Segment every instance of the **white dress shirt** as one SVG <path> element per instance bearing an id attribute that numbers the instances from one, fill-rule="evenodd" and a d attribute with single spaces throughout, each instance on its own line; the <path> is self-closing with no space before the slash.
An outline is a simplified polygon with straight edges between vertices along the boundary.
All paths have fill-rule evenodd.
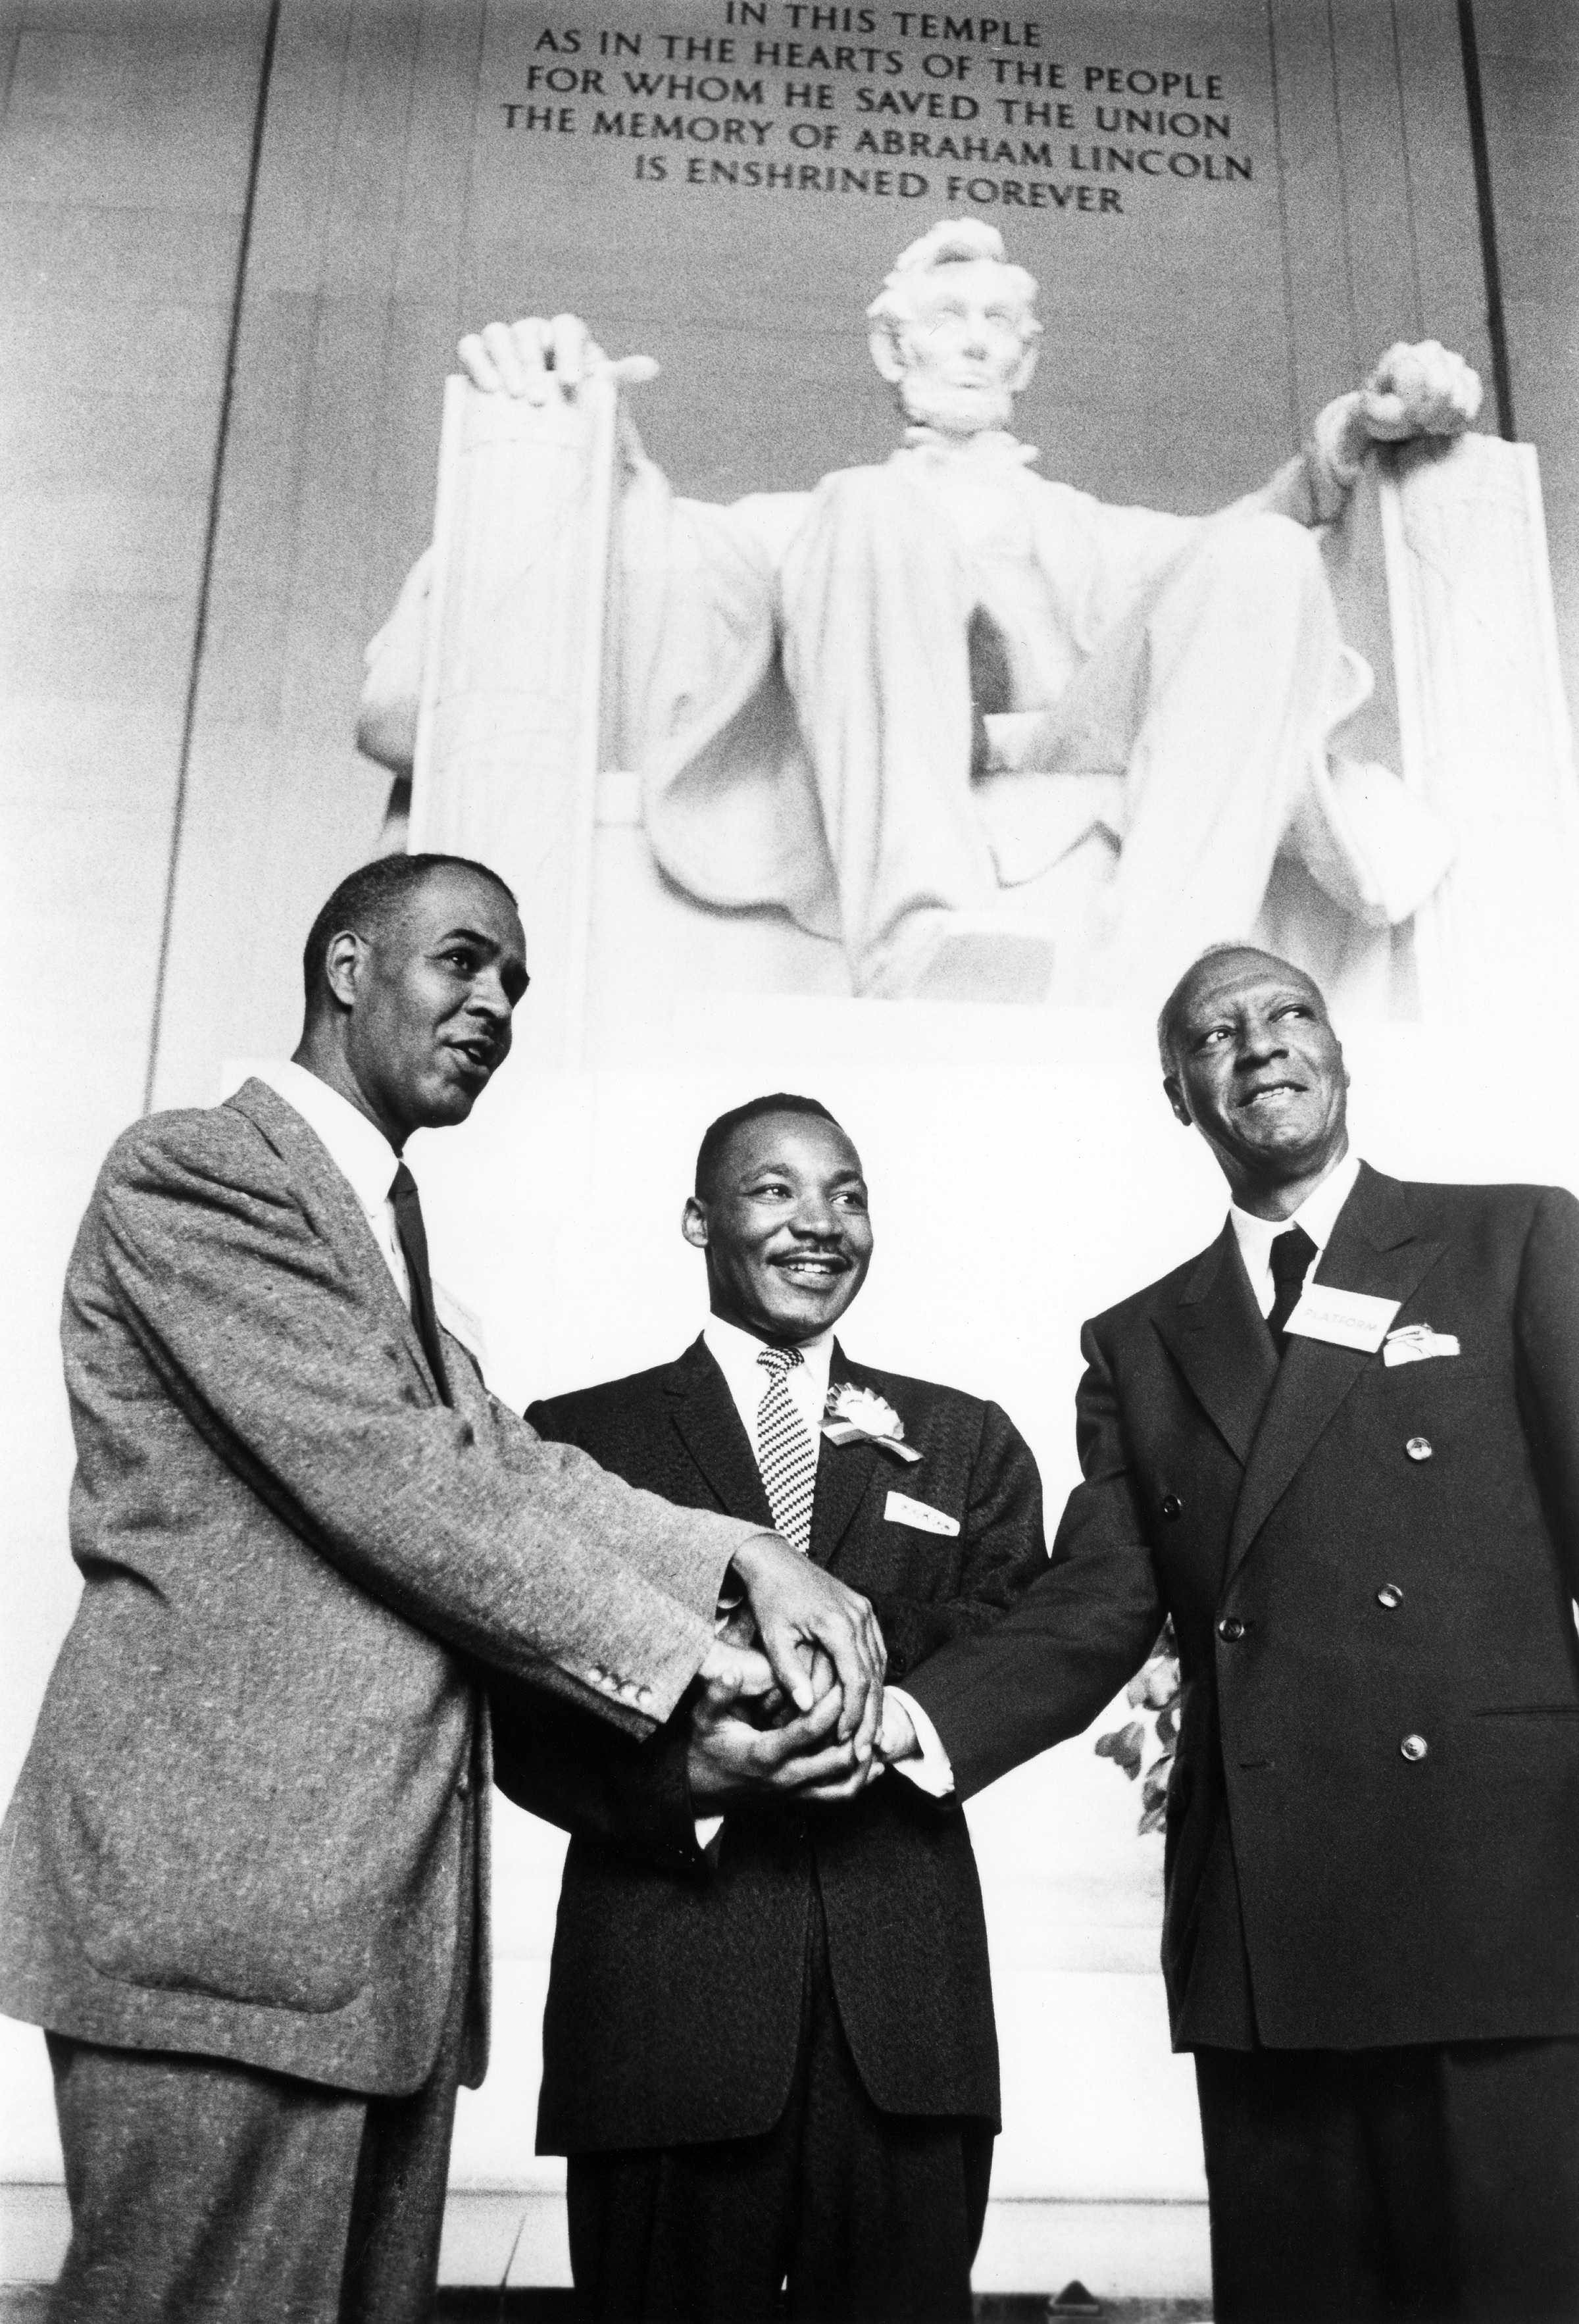
<path id="1" fill-rule="evenodd" d="M 761 1405 L 774 1375 L 757 1360 L 768 1342 L 715 1314 L 710 1316 L 703 1334 L 705 1343 L 719 1366 L 760 1464 L 759 1417 Z M 803 1361 L 782 1375 L 792 1404 L 807 1426 L 816 1457 L 820 1454 L 820 1429 L 827 1393 L 834 1333 L 831 1328 L 797 1345 Z"/>
<path id="2" fill-rule="evenodd" d="M 377 1125 L 328 1084 L 294 1061 L 258 1065 L 253 1072 L 298 1112 L 318 1137 L 349 1185 L 408 1311 L 411 1305 L 409 1274 L 397 1234 L 391 1189 L 400 1159 Z"/>
<path id="3" fill-rule="evenodd" d="M 1232 1204 L 1229 1215 L 1256 1302 L 1263 1317 L 1270 1315 L 1276 1296 L 1270 1254 L 1276 1237 L 1298 1224 L 1316 1245 L 1316 1255 L 1307 1271 L 1306 1281 L 1313 1279 L 1323 1251 L 1330 1240 L 1340 1212 L 1356 1183 L 1361 1165 L 1359 1157 L 1351 1151 L 1339 1162 L 1291 1216 L 1283 1220 L 1261 1219 Z"/>

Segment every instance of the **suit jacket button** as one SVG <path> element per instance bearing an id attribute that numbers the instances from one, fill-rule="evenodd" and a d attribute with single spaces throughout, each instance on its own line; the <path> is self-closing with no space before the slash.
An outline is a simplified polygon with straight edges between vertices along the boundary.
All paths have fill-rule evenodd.
<path id="1" fill-rule="evenodd" d="M 1168 1494 L 1163 1499 L 1160 1506 L 1163 1517 L 1170 1521 L 1177 1519 L 1182 1514 L 1184 1505 L 1181 1499 L 1176 1494 Z"/>
<path id="2" fill-rule="evenodd" d="M 1408 1440 L 1404 1448 L 1409 1460 L 1418 1462 L 1433 1458 L 1434 1447 L 1427 1437 L 1416 1435 Z"/>
<path id="3" fill-rule="evenodd" d="M 1400 1586 L 1391 1582 L 1382 1584 L 1376 1593 L 1377 1602 L 1383 1608 L 1390 1610 L 1395 1609 L 1403 1602 L 1404 1593 Z"/>
<path id="4" fill-rule="evenodd" d="M 1419 1763 L 1427 1756 L 1429 1747 L 1426 1738 L 1417 1733 L 1411 1733 L 1404 1738 L 1399 1747 L 1400 1754 L 1408 1763 Z"/>
<path id="5" fill-rule="evenodd" d="M 1238 1643 L 1245 1634 L 1246 1625 L 1241 1618 L 1230 1615 L 1221 1618 L 1217 1625 L 1219 1637 L 1226 1643 Z"/>
<path id="6" fill-rule="evenodd" d="M 651 1688 L 642 1685 L 637 1691 L 636 1699 L 638 1708 L 644 1711 L 651 1711 L 653 1702 L 653 1696 Z"/>

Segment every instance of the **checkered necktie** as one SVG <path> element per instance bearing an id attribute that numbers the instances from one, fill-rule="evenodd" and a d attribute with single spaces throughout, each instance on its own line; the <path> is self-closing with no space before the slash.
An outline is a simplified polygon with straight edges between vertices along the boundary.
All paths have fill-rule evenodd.
<path id="1" fill-rule="evenodd" d="M 771 1375 L 759 1406 L 757 1422 L 757 1460 L 777 1531 L 802 1554 L 808 1553 L 817 1469 L 817 1447 L 788 1390 L 786 1374 L 804 1362 L 799 1349 L 763 1345 L 755 1360 Z"/>

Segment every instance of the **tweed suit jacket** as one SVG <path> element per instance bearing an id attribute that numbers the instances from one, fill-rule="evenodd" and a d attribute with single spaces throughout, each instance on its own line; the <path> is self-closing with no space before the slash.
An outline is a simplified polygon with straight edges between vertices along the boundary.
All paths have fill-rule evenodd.
<path id="1" fill-rule="evenodd" d="M 577 1451 L 545 1443 L 490 1398 L 460 1342 L 445 1342 L 454 1407 L 440 1401 L 416 1333 L 349 1186 L 300 1114 L 252 1081 L 226 1106 L 143 1120 L 111 1150 L 86 1215 L 68 1271 L 62 1340 L 78 1456 L 69 1527 L 84 1587 L 0 1840 L 0 2008 L 84 2041 L 208 2053 L 370 2093 L 412 2089 L 429 2071 L 452 1980 L 463 1865 L 476 1863 L 486 1898 L 487 1739 L 473 1663 L 501 1666 L 638 1730 L 670 1711 L 705 1653 L 722 1575 L 747 1528 L 633 1493 Z M 481 2074 L 480 2025 L 467 2070 Z"/>
<path id="2" fill-rule="evenodd" d="M 1579 1582 L 1579 1204 L 1560 1189 L 1400 1183 L 1363 1168 L 1316 1270 L 1318 1281 L 1402 1302 L 1394 1321 L 1457 1336 L 1462 1353 L 1390 1367 L 1382 1356 L 1294 1337 L 1279 1364 L 1229 1228 L 1198 1258 L 1085 1326 L 1076 1424 L 1085 1480 L 1068 1501 L 1048 1574 L 989 1639 L 942 1654 L 909 1683 L 937 1726 L 965 1794 L 1088 1720 L 1146 1655 L 1166 1610 L 1177 1629 L 1183 1673 L 1182 1725 L 1168 1803 L 1164 1958 L 1176 2044 L 1337 2049 L 1579 2034 L 1579 1662 L 1571 1601 Z"/>
<path id="3" fill-rule="evenodd" d="M 539 2150 L 572 2153 L 742 2138 L 770 2129 L 784 2109 L 799 2051 L 814 1891 L 820 1894 L 840 2017 L 867 2093 L 884 2111 L 998 2117 L 997 2058 L 981 1898 L 965 1818 L 889 1774 L 850 1803 L 731 1812 L 705 1858 L 697 1846 L 683 1720 L 648 1745 L 594 1728 L 582 1713 L 503 1685 L 494 1690 L 497 1779 L 512 1798 L 571 1831 L 545 2020 Z M 900 1413 L 920 1462 L 910 1466 L 869 1442 L 821 1446 L 809 1554 L 873 1602 L 896 1679 L 942 1641 L 990 1624 L 1046 1563 L 1039 1480 L 1030 1452 L 1000 1408 L 947 1388 L 848 1363 L 836 1349 L 831 1376 L 875 1389 Z M 699 1341 L 676 1363 L 531 1408 L 534 1426 L 582 1446 L 625 1478 L 679 1499 L 766 1522 L 768 1505 L 749 1440 L 718 1366 Z M 957 1520 L 956 1536 L 919 1530 L 884 1514 L 894 1490 Z"/>

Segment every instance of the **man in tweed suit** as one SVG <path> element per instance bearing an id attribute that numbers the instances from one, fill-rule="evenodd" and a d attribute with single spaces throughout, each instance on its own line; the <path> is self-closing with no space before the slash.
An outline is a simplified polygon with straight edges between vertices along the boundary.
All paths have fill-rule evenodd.
<path id="1" fill-rule="evenodd" d="M 488 1739 L 473 1666 L 490 1663 L 635 1737 L 670 1714 L 698 1671 L 723 1686 L 767 1681 L 766 1665 L 715 1643 L 715 1609 L 727 1572 L 749 1597 L 777 1667 L 810 1701 L 799 1657 L 822 1646 L 845 1666 L 847 1741 L 858 1754 L 882 1691 L 870 1611 L 766 1531 L 636 1494 L 576 1452 L 547 1445 L 490 1400 L 470 1356 L 437 1322 L 415 1185 L 398 1155 L 413 1129 L 462 1120 L 509 1048 L 511 1016 L 527 984 L 522 934 L 509 890 L 479 865 L 417 856 L 366 867 L 331 897 L 308 940 L 306 1027 L 296 1059 L 213 1111 L 154 1116 L 120 1139 L 103 1169 L 69 1264 L 62 1337 L 78 1458 L 70 1529 L 85 1586 L 0 1842 L 0 2007 L 49 2029 L 74 2228 L 53 2313 L 140 2324 L 189 2318 L 405 2324 L 430 2305 L 456 2081 L 480 2078 L 485 2052 Z"/>
<path id="2" fill-rule="evenodd" d="M 834 1729 L 836 1694 L 776 1733 L 698 1706 L 642 1752 L 578 1710 L 500 1681 L 494 1694 L 498 1782 L 516 1800 L 571 1831 L 545 2023 L 540 2148 L 568 2153 L 571 2255 L 584 2312 L 605 2319 L 739 2324 L 781 2314 L 822 2319 L 966 2319 L 1000 2099 L 990 1978 L 979 1891 L 965 1822 L 900 1777 L 873 1787 Z M 873 1603 L 893 1675 L 950 1638 L 985 1628 L 1045 1564 L 1039 1480 L 1029 1450 L 1000 1408 L 947 1388 L 850 1363 L 832 1334 L 864 1280 L 873 1247 L 866 1190 L 854 1145 L 817 1102 L 778 1095 L 726 1114 L 704 1139 L 683 1231 L 706 1255 L 711 1314 L 703 1335 L 675 1363 L 531 1407 L 532 1425 L 669 1499 L 778 1526 Z M 821 1431 L 830 1389 L 854 1420 Z"/>

